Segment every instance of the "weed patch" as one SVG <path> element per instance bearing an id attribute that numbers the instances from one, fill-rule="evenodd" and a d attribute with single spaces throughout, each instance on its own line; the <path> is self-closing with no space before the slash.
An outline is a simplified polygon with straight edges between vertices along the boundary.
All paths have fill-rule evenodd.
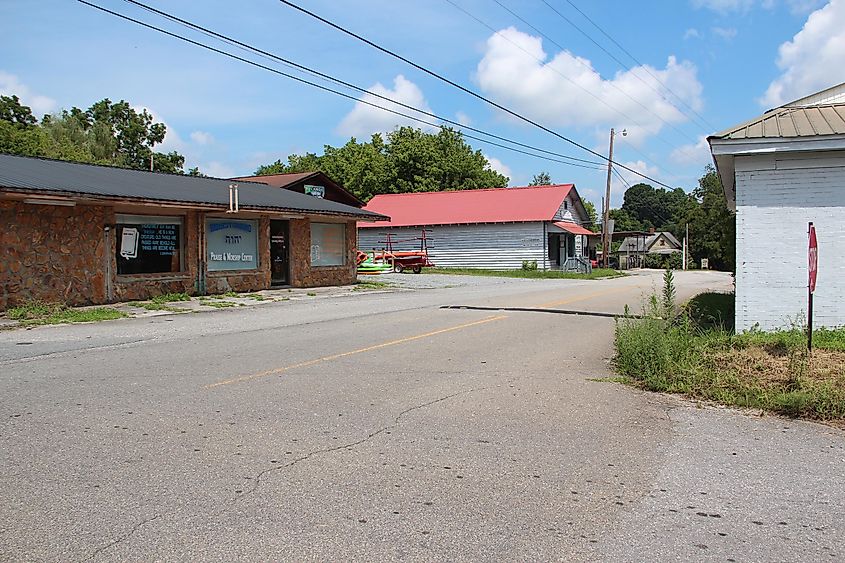
<path id="1" fill-rule="evenodd" d="M 8 310 L 7 315 L 10 319 L 17 320 L 22 326 L 29 326 L 68 323 L 91 322 L 110 320 L 127 317 L 127 314 L 117 310 L 105 307 L 78 309 L 68 307 L 61 303 L 48 303 L 33 301 Z"/>
<path id="2" fill-rule="evenodd" d="M 148 302 L 131 302 L 130 305 L 152 311 L 184 312 L 184 310 L 180 309 L 170 306 L 165 303 L 162 303 L 150 301 Z"/>
<path id="3" fill-rule="evenodd" d="M 732 325 L 732 296 L 725 294 L 704 294 L 688 303 L 677 317 L 674 313 L 673 279 L 665 279 L 662 297 L 653 296 L 643 308 L 644 319 L 622 318 L 617 321 L 615 336 L 616 354 L 614 360 L 616 370 L 633 384 L 648 390 L 680 394 L 733 406 L 765 410 L 788 416 L 830 421 L 845 419 L 845 330 L 825 330 L 818 340 L 814 337 L 816 348 L 811 357 L 806 350 L 806 335 L 800 328 L 774 333 L 753 332 L 737 335 L 725 325 Z"/>
<path id="4" fill-rule="evenodd" d="M 382 282 L 373 280 L 372 281 L 368 280 L 369 281 L 357 281 L 352 291 L 374 290 L 378 290 L 387 288 L 391 287 L 392 284 L 386 282 Z"/>
<path id="5" fill-rule="evenodd" d="M 201 305 L 207 306 L 215 308 L 225 308 L 234 307 L 238 305 L 232 302 L 220 300 L 202 299 L 199 301 Z M 216 297 L 213 299 L 217 299 Z"/>
<path id="6" fill-rule="evenodd" d="M 157 304 L 162 304 L 174 302 L 178 302 L 191 301 L 191 296 L 186 293 L 168 293 L 166 294 L 160 295 L 152 298 L 150 301 Z"/>

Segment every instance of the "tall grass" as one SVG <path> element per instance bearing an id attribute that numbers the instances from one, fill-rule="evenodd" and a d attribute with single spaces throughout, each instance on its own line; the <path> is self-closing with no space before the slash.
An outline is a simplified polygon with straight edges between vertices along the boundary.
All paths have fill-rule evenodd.
<path id="1" fill-rule="evenodd" d="M 775 333 L 749 333 L 737 335 L 725 328 L 723 322 L 707 322 L 728 317 L 727 311 L 706 316 L 704 320 L 689 307 L 682 308 L 680 314 L 675 313 L 673 278 L 667 275 L 661 297 L 653 296 L 643 305 L 643 319 L 627 317 L 617 320 L 615 331 L 616 354 L 614 360 L 617 371 L 639 386 L 652 391 L 684 394 L 688 396 L 735 406 L 762 409 L 790 416 L 829 420 L 845 418 L 845 330 L 817 331 L 813 341 L 821 351 L 811 359 L 806 352 L 806 335 L 799 329 Z M 726 303 L 727 299 L 707 297 L 705 301 Z"/>

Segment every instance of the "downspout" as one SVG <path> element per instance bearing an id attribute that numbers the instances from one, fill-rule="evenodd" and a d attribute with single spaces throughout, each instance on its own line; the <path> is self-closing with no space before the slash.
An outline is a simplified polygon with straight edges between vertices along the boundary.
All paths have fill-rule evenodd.
<path id="1" fill-rule="evenodd" d="M 112 248 L 111 239 L 111 226 L 107 224 L 104 228 L 105 260 L 105 274 L 104 278 L 105 286 L 105 298 L 108 303 L 112 303 L 114 300 L 114 295 L 111 262 L 116 253 L 116 249 Z"/>
<path id="2" fill-rule="evenodd" d="M 206 249 L 205 230 L 204 228 L 206 220 L 205 213 L 201 212 L 196 212 L 197 228 L 197 295 L 206 295 L 207 291 L 206 276 L 206 270 L 207 266 L 206 257 Z"/>

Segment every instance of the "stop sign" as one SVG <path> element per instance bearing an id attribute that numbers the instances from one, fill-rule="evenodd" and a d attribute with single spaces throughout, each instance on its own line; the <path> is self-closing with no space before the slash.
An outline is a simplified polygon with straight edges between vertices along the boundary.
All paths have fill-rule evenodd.
<path id="1" fill-rule="evenodd" d="M 810 293 L 815 292 L 818 267 L 818 250 L 815 226 L 811 222 L 809 225 L 809 249 L 808 254 L 809 264 L 809 289 Z"/>

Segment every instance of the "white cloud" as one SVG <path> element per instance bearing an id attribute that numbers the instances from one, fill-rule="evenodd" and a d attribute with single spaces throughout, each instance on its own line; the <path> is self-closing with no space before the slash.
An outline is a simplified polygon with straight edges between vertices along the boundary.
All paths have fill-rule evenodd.
<path id="1" fill-rule="evenodd" d="M 709 145 L 705 136 L 700 136 L 697 143 L 684 145 L 675 149 L 671 152 L 670 157 L 673 161 L 681 165 L 700 165 L 702 166 L 711 162 L 711 155 Z"/>
<path id="2" fill-rule="evenodd" d="M 513 177 L 512 176 L 512 172 L 510 168 L 497 158 L 491 157 L 485 154 L 485 157 L 488 161 L 488 168 L 499 173 L 500 174 L 509 178 Z"/>
<path id="3" fill-rule="evenodd" d="M 458 111 L 454 120 L 463 125 L 467 125 L 468 126 L 472 124 L 472 120 L 465 112 Z"/>
<path id="4" fill-rule="evenodd" d="M 30 88 L 21 82 L 17 76 L 0 70 L 0 95 L 10 96 L 17 95 L 23 105 L 29 106 L 36 117 L 40 117 L 55 110 L 58 105 L 54 99 L 32 92 Z"/>
<path id="5" fill-rule="evenodd" d="M 190 134 L 190 138 L 196 143 L 200 145 L 207 145 L 212 144 L 215 140 L 213 136 L 210 133 L 201 131 L 195 131 Z"/>
<path id="6" fill-rule="evenodd" d="M 401 125 L 410 125 L 431 131 L 436 128 L 423 125 L 413 120 L 365 104 L 358 101 L 350 112 L 343 119 L 337 128 L 337 133 L 346 136 L 365 137 L 377 132 L 388 132 Z M 422 92 L 418 86 L 400 74 L 395 77 L 392 91 L 378 82 L 368 91 L 428 112 L 432 111 L 428 105 Z M 362 100 L 395 110 L 402 113 L 414 115 L 412 111 L 369 94 L 363 94 Z M 430 117 L 419 115 L 423 119 L 431 121 Z"/>
<path id="7" fill-rule="evenodd" d="M 684 114 L 658 94 L 662 87 L 655 77 L 697 110 L 702 106 L 701 95 L 702 87 L 697 77 L 695 66 L 688 62 L 679 62 L 670 55 L 665 69 L 634 67 L 629 71 L 617 73 L 611 80 L 605 80 L 593 69 L 589 60 L 577 57 L 568 51 L 560 52 L 549 60 L 540 38 L 523 33 L 511 27 L 487 39 L 485 55 L 477 67 L 477 80 L 482 90 L 497 101 L 521 113 L 550 125 L 627 128 L 631 144 L 640 144 L 644 137 L 658 133 L 666 123 L 677 123 L 687 119 Z M 638 118 L 625 118 L 621 114 Z"/>
<path id="8" fill-rule="evenodd" d="M 685 40 L 693 38 L 700 38 L 701 36 L 700 32 L 696 29 L 694 28 L 690 28 L 685 31 L 683 38 Z"/>
<path id="9" fill-rule="evenodd" d="M 730 41 L 735 38 L 738 32 L 736 28 L 712 27 L 711 29 L 714 34 L 727 41 Z"/>
<path id="10" fill-rule="evenodd" d="M 233 178 L 236 174 L 234 170 L 226 164 L 216 161 L 212 161 L 207 163 L 198 165 L 200 172 L 208 176 L 219 178 Z"/>
<path id="11" fill-rule="evenodd" d="M 845 0 L 832 0 L 826 6 L 810 14 L 801 31 L 790 40 L 780 45 L 777 66 L 782 70 L 782 74 L 770 84 L 760 103 L 767 108 L 779 106 L 790 101 L 813 93 L 840 82 L 845 78 L 841 71 L 845 57 Z"/>

